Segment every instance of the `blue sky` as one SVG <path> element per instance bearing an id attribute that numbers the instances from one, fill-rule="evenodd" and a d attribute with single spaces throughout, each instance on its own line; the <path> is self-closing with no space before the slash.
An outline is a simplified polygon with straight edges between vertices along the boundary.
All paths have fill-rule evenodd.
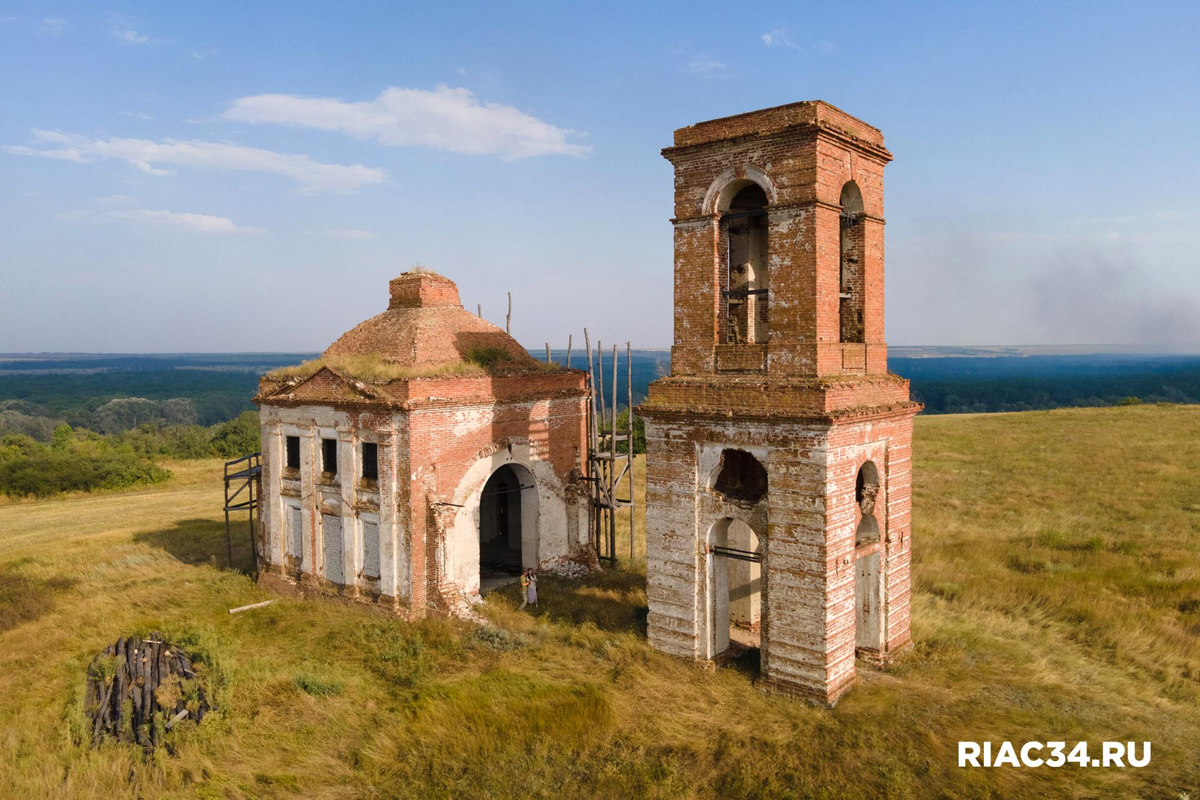
<path id="1" fill-rule="evenodd" d="M 386 280 L 420 262 L 458 281 L 465 305 L 502 324 L 506 290 L 514 293 L 513 333 L 527 345 L 564 345 L 569 332 L 653 347 L 671 344 L 671 168 L 659 155 L 675 128 L 701 120 L 804 99 L 824 99 L 881 128 L 897 160 L 887 170 L 887 337 L 892 344 L 1122 343 L 1200 350 L 1200 167 L 1194 148 L 1200 126 L 1200 7 L 1190 3 L 782 4 L 220 3 L 7 3 L 0 15 L 0 351 L 316 350 L 386 305 Z"/>

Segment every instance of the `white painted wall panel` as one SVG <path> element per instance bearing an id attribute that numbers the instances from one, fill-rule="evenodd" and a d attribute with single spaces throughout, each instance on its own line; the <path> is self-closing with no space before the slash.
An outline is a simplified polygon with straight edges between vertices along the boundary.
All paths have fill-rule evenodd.
<path id="1" fill-rule="evenodd" d="M 287 505 L 287 555 L 297 558 L 302 557 L 303 529 L 303 519 L 301 509 L 297 506 Z"/>
<path id="2" fill-rule="evenodd" d="M 343 537 L 342 520 L 340 516 L 322 514 L 324 565 L 324 576 L 327 580 L 338 583 L 344 583 L 343 558 Z"/>
<path id="3" fill-rule="evenodd" d="M 370 521 L 362 521 L 363 573 L 366 577 L 380 578 L 380 540 L 378 523 Z"/>

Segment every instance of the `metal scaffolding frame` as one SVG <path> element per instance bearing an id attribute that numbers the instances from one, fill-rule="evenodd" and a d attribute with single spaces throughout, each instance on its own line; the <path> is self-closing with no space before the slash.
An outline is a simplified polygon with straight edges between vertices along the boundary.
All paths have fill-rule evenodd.
<path id="1" fill-rule="evenodd" d="M 255 572 L 258 571 L 257 537 L 255 527 L 255 517 L 262 490 L 261 483 L 261 452 L 256 452 L 224 463 L 224 493 L 225 539 L 227 555 L 227 566 L 232 568 L 232 545 L 230 512 L 248 511 L 248 525 Z M 239 500 L 243 492 L 247 492 L 244 499 Z"/>

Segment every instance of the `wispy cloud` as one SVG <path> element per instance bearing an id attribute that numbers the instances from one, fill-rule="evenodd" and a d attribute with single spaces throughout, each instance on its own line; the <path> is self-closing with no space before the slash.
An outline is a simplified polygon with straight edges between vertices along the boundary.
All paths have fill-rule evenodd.
<path id="1" fill-rule="evenodd" d="M 172 174 L 162 166 L 242 171 L 276 174 L 295 180 L 308 193 L 330 192 L 343 193 L 355 191 L 367 185 L 385 182 L 386 176 L 383 170 L 359 165 L 340 165 L 315 162 L 305 155 L 283 154 L 268 150 L 218 142 L 166 139 L 159 141 L 125 138 L 93 139 L 78 135 L 37 129 L 32 129 L 38 146 L 6 146 L 2 149 L 12 154 L 55 159 L 84 163 L 104 159 L 122 160 L 149 174 L 156 175 Z"/>
<path id="2" fill-rule="evenodd" d="M 724 62 L 720 60 L 706 56 L 698 56 L 687 63 L 687 70 L 693 74 L 708 78 L 724 77 L 728 69 L 728 65 Z"/>
<path id="3" fill-rule="evenodd" d="M 836 49 L 834 43 L 825 40 L 821 40 L 805 46 L 796 41 L 787 27 L 777 27 L 768 32 L 761 35 L 761 39 L 766 47 L 781 47 L 795 50 L 801 52 L 813 52 L 823 55 L 831 55 Z"/>
<path id="4" fill-rule="evenodd" d="M 265 234 L 265 230 L 257 227 L 238 225 L 226 217 L 202 214 L 174 212 L 163 210 L 137 209 L 121 209 L 102 213 L 100 217 L 107 220 L 126 222 L 138 225 L 182 231 L 209 234 Z"/>
<path id="5" fill-rule="evenodd" d="M 150 120 L 154 118 L 149 113 L 134 111 L 123 111 L 119 114 L 141 120 Z"/>
<path id="6" fill-rule="evenodd" d="M 779 27 L 761 35 L 761 39 L 767 47 L 784 47 L 799 50 L 804 50 L 801 46 L 793 40 L 787 28 Z"/>
<path id="7" fill-rule="evenodd" d="M 375 232 L 356 229 L 326 229 L 323 234 L 334 237 L 359 240 L 363 240 L 376 238 L 377 234 Z"/>
<path id="8" fill-rule="evenodd" d="M 139 34 L 137 31 L 130 29 L 124 30 L 116 30 L 112 31 L 112 35 L 120 42 L 125 45 L 137 45 L 149 43 L 150 41 L 149 37 Z"/>
<path id="9" fill-rule="evenodd" d="M 46 35 L 53 36 L 57 36 L 61 34 L 68 23 L 64 18 L 45 18 L 38 23 L 38 31 Z"/>
<path id="10" fill-rule="evenodd" d="M 481 101 L 470 90 L 439 85 L 433 91 L 390 87 L 372 101 L 349 102 L 335 98 L 322 98 L 277 94 L 258 95 L 237 99 L 223 115 L 226 119 L 257 124 L 280 124 L 340 132 L 359 139 L 372 139 L 389 146 L 422 146 L 454 153 L 499 155 L 507 160 L 548 155 L 585 156 L 592 148 L 571 140 L 584 134 L 542 121 L 511 106 Z"/>
<path id="11" fill-rule="evenodd" d="M 217 51 L 211 48 L 204 49 L 187 49 L 186 54 L 193 59 L 202 60 L 214 56 Z"/>

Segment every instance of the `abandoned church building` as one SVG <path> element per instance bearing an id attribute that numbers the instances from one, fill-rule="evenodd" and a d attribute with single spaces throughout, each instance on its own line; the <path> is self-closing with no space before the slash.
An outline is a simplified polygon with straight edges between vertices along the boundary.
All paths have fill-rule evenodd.
<path id="1" fill-rule="evenodd" d="M 648 635 L 652 647 L 700 662 L 719 660 L 734 639 L 757 638 L 764 685 L 831 704 L 856 681 L 856 656 L 882 661 L 909 644 L 911 433 L 918 404 L 909 401 L 908 382 L 888 372 L 884 327 L 883 170 L 891 158 L 880 131 L 823 102 L 802 102 L 679 128 L 664 155 L 674 166 L 674 332 L 670 375 L 654 382 L 639 412 L 646 420 Z"/>
<path id="2" fill-rule="evenodd" d="M 659 651 L 696 661 L 717 664 L 743 648 L 758 646 L 762 685 L 831 705 L 856 682 L 856 658 L 884 662 L 909 644 L 911 460 L 912 419 L 922 406 L 910 401 L 908 381 L 889 373 L 884 332 L 883 172 L 891 157 L 879 130 L 823 102 L 801 102 L 679 128 L 664 155 L 674 167 L 674 333 L 669 375 L 655 380 L 638 412 L 645 420 L 648 640 Z M 615 349 L 609 455 L 593 452 L 604 433 L 594 408 L 603 376 L 537 362 L 510 335 L 462 308 L 454 282 L 419 268 L 392 280 L 389 309 L 343 335 L 320 359 L 261 380 L 262 466 L 260 580 L 268 585 L 377 603 L 408 617 L 465 611 L 483 591 L 528 567 L 545 568 L 571 561 L 597 565 L 603 509 L 615 509 L 616 495 L 601 493 L 604 459 L 617 460 Z"/>
<path id="3" fill-rule="evenodd" d="M 586 373 L 539 363 L 504 331 L 462 308 L 455 283 L 420 267 L 391 281 L 388 309 L 344 334 L 316 361 L 262 378 L 255 402 L 260 406 L 262 453 L 260 581 L 271 588 L 337 596 L 380 605 L 406 617 L 465 610 L 489 581 L 504 582 L 526 567 L 547 568 L 568 560 L 595 562 L 589 543 L 589 509 L 584 481 L 588 392 Z"/>

